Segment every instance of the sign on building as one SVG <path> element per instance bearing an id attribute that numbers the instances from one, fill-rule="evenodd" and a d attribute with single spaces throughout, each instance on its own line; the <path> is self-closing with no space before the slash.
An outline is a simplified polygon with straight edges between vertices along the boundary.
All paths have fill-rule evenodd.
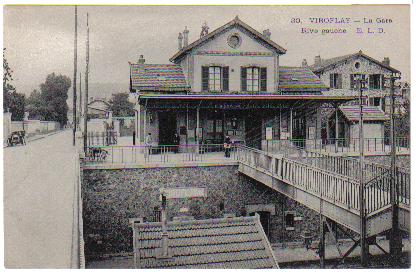
<path id="1" fill-rule="evenodd" d="M 266 127 L 266 140 L 273 140 L 273 128 L 271 127 Z"/>

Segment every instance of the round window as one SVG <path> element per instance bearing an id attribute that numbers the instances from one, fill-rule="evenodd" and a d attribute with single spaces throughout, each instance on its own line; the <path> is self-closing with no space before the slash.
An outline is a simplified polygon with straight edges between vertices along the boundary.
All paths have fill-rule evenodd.
<path id="1" fill-rule="evenodd" d="M 358 62 L 355 63 L 355 67 L 357 70 L 360 66 L 360 63 Z"/>
<path id="2" fill-rule="evenodd" d="M 236 33 L 231 35 L 228 38 L 228 43 L 230 47 L 234 48 L 238 48 L 240 46 L 241 42 L 241 37 Z"/>

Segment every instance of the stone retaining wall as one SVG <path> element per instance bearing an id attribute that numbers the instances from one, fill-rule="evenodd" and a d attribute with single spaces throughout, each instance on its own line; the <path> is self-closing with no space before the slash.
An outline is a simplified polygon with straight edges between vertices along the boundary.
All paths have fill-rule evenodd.
<path id="1" fill-rule="evenodd" d="M 281 243 L 297 241 L 303 241 L 301 235 L 308 229 L 318 240 L 319 228 L 319 215 L 294 201 L 239 173 L 237 166 L 221 166 L 217 167 L 200 167 L 178 168 L 147 169 L 103 170 L 84 170 L 83 198 L 84 235 L 86 242 L 86 256 L 90 258 L 103 253 L 132 252 L 132 232 L 129 225 L 129 218 L 145 217 L 147 221 L 153 220 L 154 207 L 159 206 L 159 187 L 206 187 L 208 196 L 206 199 L 168 200 L 168 214 L 170 219 L 178 214 L 180 208 L 186 205 L 189 209 L 189 213 L 197 219 L 214 218 L 222 217 L 226 213 L 233 213 L 238 216 L 257 208 L 266 210 L 274 206 L 274 215 L 271 215 L 269 240 L 273 243 Z M 285 214 L 288 210 L 294 212 L 296 218 L 294 230 L 286 230 L 285 221 Z"/>

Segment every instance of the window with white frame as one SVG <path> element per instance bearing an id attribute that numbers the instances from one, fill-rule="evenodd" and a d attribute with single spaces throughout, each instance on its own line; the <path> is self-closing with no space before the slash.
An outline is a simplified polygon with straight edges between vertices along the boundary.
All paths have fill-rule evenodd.
<path id="1" fill-rule="evenodd" d="M 221 67 L 217 66 L 210 66 L 209 69 L 209 90 L 212 91 L 220 91 L 222 90 L 221 81 L 222 83 L 221 77 L 222 73 L 221 72 Z"/>
<path id="2" fill-rule="evenodd" d="M 257 67 L 248 67 L 247 70 L 247 91 L 252 92 L 258 92 L 259 90 L 259 68 Z"/>
<path id="3" fill-rule="evenodd" d="M 342 74 L 334 73 L 332 74 L 330 74 L 330 88 L 341 89 L 342 89 Z"/>
<path id="4" fill-rule="evenodd" d="M 383 80 L 383 75 L 379 74 L 373 74 L 369 75 L 369 88 L 372 89 L 381 89 L 384 87 L 382 86 Z"/>

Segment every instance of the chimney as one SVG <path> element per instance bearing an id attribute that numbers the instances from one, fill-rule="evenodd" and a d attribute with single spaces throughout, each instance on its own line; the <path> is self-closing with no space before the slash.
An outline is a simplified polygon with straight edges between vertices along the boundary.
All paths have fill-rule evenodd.
<path id="1" fill-rule="evenodd" d="M 208 34 L 209 28 L 207 24 L 207 22 L 204 22 L 201 28 L 202 28 L 200 35 L 201 38 L 206 35 Z"/>
<path id="2" fill-rule="evenodd" d="M 181 50 L 182 48 L 182 42 L 183 38 L 182 33 L 179 32 L 178 37 L 178 50 Z"/>
<path id="3" fill-rule="evenodd" d="M 166 196 L 163 194 L 161 195 L 162 201 L 161 213 L 162 229 L 162 244 L 160 250 L 160 254 L 157 256 L 160 258 L 168 258 L 170 257 L 169 252 L 169 245 L 168 247 L 169 239 L 167 229 L 167 215 L 166 206 L 167 200 Z"/>
<path id="4" fill-rule="evenodd" d="M 189 29 L 188 31 L 186 25 L 185 28 L 183 32 L 183 47 L 189 46 L 188 45 L 188 39 Z"/>
<path id="5" fill-rule="evenodd" d="M 320 55 L 316 56 L 315 55 L 314 62 L 315 65 L 320 65 L 321 63 L 321 59 Z"/>
<path id="6" fill-rule="evenodd" d="M 267 38 L 268 39 L 270 39 L 271 35 L 271 33 L 269 29 L 265 29 L 267 30 L 263 30 L 263 36 Z"/>
<path id="7" fill-rule="evenodd" d="M 308 66 L 306 59 L 303 59 L 302 64 L 303 69 L 304 68 Z"/>
<path id="8" fill-rule="evenodd" d="M 382 60 L 382 64 L 387 65 L 385 66 L 390 66 L 390 61 L 389 57 L 384 57 L 383 62 Z"/>
<path id="9" fill-rule="evenodd" d="M 144 59 L 143 55 L 140 55 L 138 62 L 138 64 L 144 64 L 145 63 L 145 59 Z"/>

